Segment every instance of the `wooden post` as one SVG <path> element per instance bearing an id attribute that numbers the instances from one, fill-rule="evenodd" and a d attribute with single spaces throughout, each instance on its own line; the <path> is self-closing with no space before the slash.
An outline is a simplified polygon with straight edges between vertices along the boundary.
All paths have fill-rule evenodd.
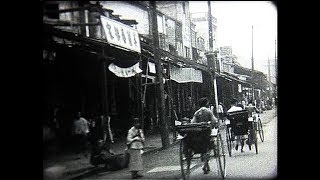
<path id="1" fill-rule="evenodd" d="M 252 58 L 251 56 L 252 63 L 252 77 L 254 80 L 254 65 L 253 50 L 253 25 L 252 28 Z M 253 103 L 255 99 L 254 92 L 254 86 L 252 86 L 252 97 Z"/>
<path id="2" fill-rule="evenodd" d="M 145 83 L 143 93 L 143 100 L 142 98 L 143 107 L 145 107 L 145 99 L 147 87 L 147 82 L 149 67 L 148 69 L 149 65 L 148 66 L 149 62 L 149 58 L 148 57 L 147 63 L 146 72 Z"/>
<path id="3" fill-rule="evenodd" d="M 174 126 L 175 125 L 176 115 L 174 107 L 174 100 L 172 94 L 172 87 L 171 74 L 170 70 L 171 66 L 169 62 L 168 65 L 168 80 L 169 78 L 168 84 L 169 88 L 168 88 L 170 100 L 169 98 L 169 113 L 171 114 L 169 114 L 171 118 L 172 126 Z M 175 142 L 176 138 L 176 132 L 173 128 L 173 139 Z M 173 113 L 173 114 L 171 113 L 172 111 Z"/>
<path id="4" fill-rule="evenodd" d="M 102 70 L 102 92 L 103 90 L 102 95 L 103 99 L 101 100 L 103 101 L 102 104 L 103 107 L 102 112 L 104 115 L 108 115 L 109 114 L 108 97 L 107 79 L 106 70 L 106 63 L 103 58 L 101 61 L 102 65 L 101 68 L 102 66 L 101 72 Z M 104 54 L 104 51 L 103 52 Z"/>
<path id="5" fill-rule="evenodd" d="M 216 74 L 215 76 L 216 68 L 216 60 L 215 55 L 216 55 L 213 51 L 213 40 L 212 23 L 211 8 L 211 4 L 209 0 L 208 2 L 208 17 L 209 35 L 209 44 L 210 54 L 208 54 L 208 62 L 210 62 L 211 62 L 211 65 L 208 63 L 210 72 L 210 76 L 212 85 L 211 88 L 213 88 L 209 91 L 213 93 L 211 93 L 211 100 L 213 95 L 214 99 L 215 108 L 217 116 L 218 116 L 218 102 L 217 91 Z M 211 71 L 211 67 L 212 69 L 214 71 Z"/>
<path id="6" fill-rule="evenodd" d="M 139 83 L 140 91 L 140 104 L 139 104 L 141 109 L 140 110 L 140 116 L 142 123 L 142 128 L 144 128 L 144 115 L 145 101 L 145 97 L 147 85 L 144 86 L 146 87 L 143 87 L 142 83 L 143 79 L 141 74 L 138 75 L 138 76 L 140 79 Z M 141 56 L 140 54 L 139 59 L 140 64 L 142 64 L 142 61 Z M 147 70 L 147 76 L 148 74 L 148 69 Z M 146 80 L 147 82 L 147 78 L 146 76 Z M 148 67 L 148 65 L 146 66 Z M 144 90 L 142 89 L 144 88 Z"/>
<path id="7" fill-rule="evenodd" d="M 180 99 L 181 99 L 180 94 L 180 86 L 178 82 L 177 85 L 177 99 L 178 103 L 177 101 L 177 106 L 179 114 L 181 114 L 181 110 Z"/>
<path id="8" fill-rule="evenodd" d="M 79 10 L 79 19 L 80 23 L 83 23 L 84 25 L 85 21 L 85 10 L 83 9 L 81 10 Z M 84 36 L 86 36 L 86 27 L 84 26 L 80 26 L 80 34 Z M 81 3 L 79 3 L 80 8 L 82 8 L 85 6 Z"/>
<path id="9" fill-rule="evenodd" d="M 158 87 L 159 87 L 158 91 L 157 92 L 157 97 L 159 97 L 159 108 L 160 132 L 162 143 L 162 148 L 166 149 L 167 148 L 168 148 L 170 144 L 169 135 L 169 130 L 167 120 L 165 116 L 165 102 L 164 95 L 163 74 L 163 68 L 162 68 L 160 56 L 159 51 L 159 42 L 158 31 L 157 20 L 156 5 L 156 1 L 150 1 L 151 6 L 152 30 L 154 54 L 154 58 L 157 72 L 156 74 L 156 78 L 159 83 Z"/>
<path id="10" fill-rule="evenodd" d="M 88 19 L 89 23 L 99 23 L 99 19 L 96 17 L 100 14 L 96 12 L 89 12 L 88 15 Z M 100 27 L 96 26 L 89 26 L 89 37 L 95 38 L 99 38 L 97 34 L 98 28 Z"/>
<path id="11" fill-rule="evenodd" d="M 170 63 L 168 63 L 167 70 L 167 74 L 168 74 L 166 78 L 168 79 L 167 83 L 166 84 L 168 90 L 167 91 L 168 108 L 168 115 L 170 122 L 171 126 L 175 124 L 172 124 L 173 121 L 171 120 L 173 119 L 172 116 L 172 105 L 171 100 L 172 102 L 171 97 L 172 99 L 171 92 L 171 87 L 170 72 Z"/>

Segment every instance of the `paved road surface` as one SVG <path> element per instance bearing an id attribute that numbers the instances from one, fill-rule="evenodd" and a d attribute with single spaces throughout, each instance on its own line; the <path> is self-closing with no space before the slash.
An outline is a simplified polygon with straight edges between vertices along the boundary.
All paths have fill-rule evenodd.
<path id="1" fill-rule="evenodd" d="M 261 114 L 261 118 L 263 123 L 265 138 L 264 142 L 258 141 L 258 147 L 259 153 L 256 155 L 254 147 L 250 152 L 247 145 L 244 149 L 245 152 L 236 151 L 233 149 L 232 157 L 226 156 L 226 163 L 227 175 L 226 179 L 271 179 L 277 177 L 277 118 L 274 109 Z M 143 171 L 144 177 L 141 179 L 181 179 L 181 175 L 179 161 L 179 144 L 178 144 L 165 150 L 154 152 L 143 156 L 145 170 Z M 123 170 L 111 172 L 110 171 L 104 172 L 97 172 L 79 177 L 79 179 L 130 179 L 131 177 L 127 169 L 123 169 Z M 219 179 L 217 171 L 216 161 L 214 159 L 210 163 L 211 169 L 210 173 L 206 175 L 203 174 L 201 165 L 193 170 L 191 174 L 191 179 Z"/>

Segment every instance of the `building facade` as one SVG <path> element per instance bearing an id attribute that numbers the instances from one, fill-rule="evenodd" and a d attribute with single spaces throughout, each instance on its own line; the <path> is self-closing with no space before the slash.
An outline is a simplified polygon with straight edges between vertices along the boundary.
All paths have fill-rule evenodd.
<path id="1" fill-rule="evenodd" d="M 44 107 L 46 107 L 43 119 L 48 122 L 56 118 L 58 122 L 53 122 L 60 130 L 63 137 L 71 136 L 70 130 L 74 113 L 78 111 L 83 112 L 84 117 L 90 119 L 100 115 L 111 116 L 111 124 L 116 136 L 123 136 L 131 125 L 133 117 L 138 117 L 143 121 L 145 132 L 156 130 L 159 125 L 159 97 L 154 96 L 158 90 L 157 73 L 162 73 L 164 80 L 165 108 L 166 118 L 170 126 L 174 126 L 174 121 L 184 117 L 191 118 L 196 109 L 199 108 L 198 100 L 202 97 L 209 97 L 212 93 L 212 71 L 208 66 L 207 59 L 205 53 L 209 51 L 207 14 L 189 14 L 189 3 L 185 1 L 158 1 L 156 11 L 159 42 L 159 50 L 161 65 L 164 72 L 157 72 L 155 67 L 153 38 L 151 19 L 151 12 L 149 2 L 145 1 L 105 1 L 101 2 L 81 1 L 49 1 L 43 3 L 43 61 L 42 66 L 44 78 Z M 245 88 L 250 87 L 245 73 L 237 73 L 234 68 L 233 60 L 225 60 L 224 52 L 220 49 L 224 64 L 220 62 L 217 74 L 218 99 L 228 104 L 230 97 L 240 97 Z M 216 38 L 217 20 L 212 16 L 214 49 L 217 49 Z M 52 111 L 59 112 L 53 115 Z M 66 144 L 69 138 L 65 138 Z"/>

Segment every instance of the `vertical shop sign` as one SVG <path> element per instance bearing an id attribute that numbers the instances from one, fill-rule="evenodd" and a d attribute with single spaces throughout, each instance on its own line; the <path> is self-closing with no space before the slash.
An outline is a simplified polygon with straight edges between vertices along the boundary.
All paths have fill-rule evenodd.
<path id="1" fill-rule="evenodd" d="M 117 21 L 108 18 L 103 16 L 100 17 L 105 34 L 108 43 L 116 45 L 136 52 L 141 53 L 140 42 L 139 35 L 137 30 L 132 28 Z"/>
<path id="2" fill-rule="evenodd" d="M 238 84 L 238 92 L 241 93 L 242 91 L 242 89 L 241 84 Z"/>

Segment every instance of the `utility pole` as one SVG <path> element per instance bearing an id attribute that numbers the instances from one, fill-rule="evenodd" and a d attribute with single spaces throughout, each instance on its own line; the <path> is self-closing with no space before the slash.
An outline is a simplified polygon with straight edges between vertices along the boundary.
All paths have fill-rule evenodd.
<path id="1" fill-rule="evenodd" d="M 159 82 L 158 87 L 157 96 L 155 96 L 159 98 L 160 105 L 159 103 L 159 114 L 160 128 L 160 132 L 162 143 L 162 148 L 166 149 L 167 148 L 168 148 L 170 144 L 169 137 L 169 132 L 168 123 L 165 114 L 165 102 L 164 95 L 163 74 L 163 68 L 162 68 L 160 56 L 159 51 L 159 42 L 158 31 L 157 20 L 156 5 L 156 1 L 149 1 L 151 6 L 151 13 L 152 21 L 151 25 L 152 25 L 153 46 L 154 54 L 154 58 L 156 69 L 156 77 L 158 84 Z"/>
<path id="2" fill-rule="evenodd" d="M 277 48 L 276 41 L 275 39 L 275 68 L 276 80 L 277 80 L 277 59 L 276 52 Z M 277 81 L 276 81 L 276 82 L 277 82 Z"/>
<path id="3" fill-rule="evenodd" d="M 218 117 L 219 119 L 218 110 L 218 102 L 217 91 L 216 74 L 215 76 L 216 68 L 216 52 L 213 52 L 213 36 L 212 23 L 211 8 L 211 4 L 209 0 L 208 3 L 208 17 L 209 35 L 209 46 L 208 63 L 211 76 L 211 82 L 213 82 L 213 86 L 211 86 L 212 90 L 211 92 L 210 90 L 211 97 L 212 95 L 212 91 L 213 91 L 214 96 L 215 110 Z M 213 73 L 211 69 L 211 67 L 213 69 Z"/>
<path id="4" fill-rule="evenodd" d="M 254 79 L 254 65 L 253 50 L 253 24 L 252 27 L 252 59 L 251 57 L 252 64 L 252 79 Z M 254 86 L 252 86 L 252 97 L 253 103 L 255 101 L 254 92 Z"/>
<path id="5" fill-rule="evenodd" d="M 277 78 L 278 73 L 277 64 L 277 60 L 276 49 L 277 51 L 276 38 L 275 41 L 275 67 L 274 65 L 275 69 L 275 85 L 276 83 L 275 87 L 275 91 L 276 95 L 275 98 L 277 98 L 277 90 L 278 92 L 277 85 L 277 80 L 278 76 Z M 276 112 L 277 114 L 277 111 Z"/>
<path id="6" fill-rule="evenodd" d="M 268 56 L 268 81 L 271 82 L 271 78 L 270 67 L 270 60 Z"/>
<path id="7" fill-rule="evenodd" d="M 252 63 L 252 70 L 254 70 L 254 64 L 253 51 L 253 25 L 252 28 L 252 59 L 251 57 Z"/>

